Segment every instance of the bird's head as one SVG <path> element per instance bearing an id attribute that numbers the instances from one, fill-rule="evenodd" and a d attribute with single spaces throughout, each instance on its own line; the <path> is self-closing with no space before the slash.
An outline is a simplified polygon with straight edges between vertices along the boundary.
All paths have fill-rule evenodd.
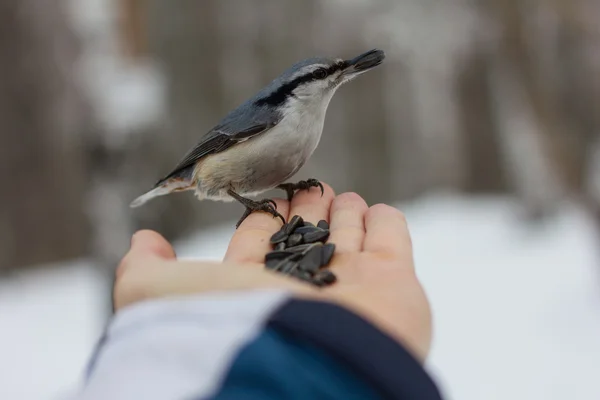
<path id="1" fill-rule="evenodd" d="M 295 64 L 277 78 L 261 92 L 255 103 L 260 106 L 283 106 L 290 100 L 295 100 L 313 102 L 321 102 L 325 100 L 327 104 L 337 88 L 361 74 L 368 71 L 382 63 L 386 54 L 381 50 L 374 49 L 348 60 L 340 59 L 333 59 L 318 57 L 306 59 Z"/>

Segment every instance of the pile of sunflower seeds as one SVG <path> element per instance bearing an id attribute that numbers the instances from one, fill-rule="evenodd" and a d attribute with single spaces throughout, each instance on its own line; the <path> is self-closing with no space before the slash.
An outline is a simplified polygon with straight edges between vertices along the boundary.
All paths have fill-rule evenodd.
<path id="1" fill-rule="evenodd" d="M 329 226 L 325 220 L 321 220 L 316 226 L 296 215 L 277 232 L 271 237 L 270 241 L 274 250 L 266 254 L 265 261 L 265 267 L 270 270 L 297 278 L 321 287 L 333 284 L 338 278 L 329 270 L 324 268 L 329 264 L 335 251 L 335 244 L 326 242 L 330 235 Z"/>

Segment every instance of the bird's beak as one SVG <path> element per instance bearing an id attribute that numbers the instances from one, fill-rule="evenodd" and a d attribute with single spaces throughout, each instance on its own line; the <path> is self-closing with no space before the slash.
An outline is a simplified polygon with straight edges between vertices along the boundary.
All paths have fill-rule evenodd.
<path id="1" fill-rule="evenodd" d="M 352 59 L 346 61 L 346 66 L 344 70 L 342 75 L 346 78 L 354 77 L 375 67 L 381 64 L 385 57 L 385 53 L 381 50 L 373 49 L 358 56 Z"/>

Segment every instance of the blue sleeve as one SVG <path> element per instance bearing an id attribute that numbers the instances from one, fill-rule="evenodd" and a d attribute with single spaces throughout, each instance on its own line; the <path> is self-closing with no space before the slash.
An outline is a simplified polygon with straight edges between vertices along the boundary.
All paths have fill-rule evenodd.
<path id="1" fill-rule="evenodd" d="M 300 342 L 289 338 L 273 329 L 267 329 L 255 340 L 240 351 L 231 366 L 219 391 L 208 399 L 215 400 L 224 400 L 245 399 L 249 400 L 272 399 L 332 399 L 359 400 L 379 398 L 369 385 L 364 382 L 344 366 L 319 348 L 305 342 Z"/>
<path id="2" fill-rule="evenodd" d="M 90 361 L 87 374 L 81 386 L 70 399 L 143 399 L 147 400 L 178 399 L 194 400 L 209 399 L 398 399 L 441 400 L 436 385 L 417 361 L 398 343 L 352 312 L 329 303 L 295 299 L 282 290 L 216 293 L 148 301 L 123 309 L 113 318 Z"/>
<path id="3" fill-rule="evenodd" d="M 212 399 L 354 399 L 406 399 L 439 400 L 441 396 L 435 384 L 422 367 L 406 349 L 366 321 L 345 309 L 330 303 L 292 299 L 283 304 L 267 321 L 265 331 L 241 351 L 233 362 L 220 390 Z"/>

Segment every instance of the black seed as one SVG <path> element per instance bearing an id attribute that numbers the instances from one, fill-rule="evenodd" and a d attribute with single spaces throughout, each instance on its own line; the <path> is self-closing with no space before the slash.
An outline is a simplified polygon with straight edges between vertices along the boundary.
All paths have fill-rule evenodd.
<path id="1" fill-rule="evenodd" d="M 303 240 L 303 238 L 301 234 L 297 233 L 292 233 L 288 238 L 285 246 L 292 247 L 302 244 Z"/>
<path id="2" fill-rule="evenodd" d="M 303 235 L 303 239 L 305 243 L 310 243 L 319 242 L 317 241 L 325 242 L 329 236 L 330 232 L 325 230 L 319 230 L 321 229 L 317 230 L 319 231 L 309 232 Z"/>
<path id="3" fill-rule="evenodd" d="M 316 226 L 312 223 L 308 221 L 304 221 L 303 224 L 304 227 L 314 227 Z"/>
<path id="4" fill-rule="evenodd" d="M 302 226 L 304 222 L 301 216 L 297 215 L 296 215 L 292 217 L 292 219 L 286 224 L 285 228 L 285 232 L 287 235 L 291 235 L 295 230 L 297 227 L 301 227 Z"/>
<path id="5" fill-rule="evenodd" d="M 279 262 L 279 261 L 275 259 L 271 259 L 271 260 L 265 262 L 265 267 L 268 269 L 274 269 L 277 265 Z"/>
<path id="6" fill-rule="evenodd" d="M 327 283 L 324 282 L 320 280 L 314 279 L 314 277 L 313 277 L 311 282 L 312 284 L 318 287 L 322 287 L 327 286 Z"/>
<path id="7" fill-rule="evenodd" d="M 288 252 L 300 254 L 302 253 L 313 246 L 315 245 L 313 244 L 303 244 L 292 247 L 290 247 L 286 248 L 286 252 Z"/>
<path id="8" fill-rule="evenodd" d="M 294 232 L 294 233 L 298 233 L 303 235 L 307 233 L 312 232 L 321 231 L 321 229 L 313 226 L 304 226 L 302 227 L 298 227 Z"/>
<path id="9" fill-rule="evenodd" d="M 282 260 L 276 259 L 272 259 L 265 262 L 265 267 L 268 269 L 272 270 L 276 270 L 280 263 L 282 263 Z"/>
<path id="10" fill-rule="evenodd" d="M 282 267 L 280 268 L 279 269 L 280 272 L 284 274 L 290 274 L 298 268 L 298 263 L 293 261 L 288 261 L 285 261 Z"/>
<path id="11" fill-rule="evenodd" d="M 286 246 L 286 243 L 284 242 L 280 242 L 282 243 L 278 243 L 275 248 L 276 251 L 281 251 L 285 250 Z"/>
<path id="12" fill-rule="evenodd" d="M 321 246 L 314 246 L 307 252 L 299 262 L 299 268 L 305 271 L 307 271 L 313 274 L 317 272 L 321 266 L 322 255 L 321 254 Z"/>
<path id="13" fill-rule="evenodd" d="M 284 251 L 273 251 L 266 254 L 265 259 L 266 261 L 275 260 L 280 260 L 286 258 L 292 254 L 288 251 Z"/>
<path id="14" fill-rule="evenodd" d="M 292 259 L 293 256 L 288 256 L 287 258 L 279 259 L 274 259 L 266 261 L 265 264 L 266 268 L 272 270 L 277 271 L 281 270 L 286 263 L 290 261 L 294 261 Z"/>
<path id="15" fill-rule="evenodd" d="M 329 230 L 329 225 L 327 221 L 325 220 L 320 220 L 316 226 L 324 230 Z"/>
<path id="16" fill-rule="evenodd" d="M 314 280 L 322 282 L 328 285 L 332 284 L 337 281 L 337 278 L 335 274 L 329 270 L 321 270 L 314 276 Z"/>
<path id="17" fill-rule="evenodd" d="M 283 242 L 285 242 L 287 240 L 288 236 L 283 229 L 273 234 L 270 239 L 271 244 L 277 244 Z"/>
<path id="18" fill-rule="evenodd" d="M 333 243 L 328 243 L 323 246 L 322 245 L 321 254 L 321 266 L 325 266 L 328 265 L 332 258 L 335 251 L 335 244 Z"/>
<path id="19" fill-rule="evenodd" d="M 301 280 L 313 283 L 313 279 L 311 274 L 305 271 L 299 270 L 301 269 L 297 269 L 293 272 L 292 276 L 293 276 L 300 279 Z"/>

